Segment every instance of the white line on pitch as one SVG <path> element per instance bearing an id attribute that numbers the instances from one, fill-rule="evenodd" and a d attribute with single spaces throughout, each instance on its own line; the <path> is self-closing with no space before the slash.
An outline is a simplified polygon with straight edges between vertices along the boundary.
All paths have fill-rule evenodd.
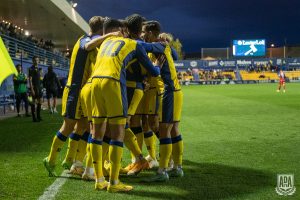
<path id="1" fill-rule="evenodd" d="M 55 182 L 46 189 L 45 190 L 43 194 L 37 199 L 40 200 L 49 200 L 54 199 L 59 190 L 64 184 L 67 180 L 67 178 L 71 176 L 71 174 L 66 173 L 69 171 L 65 170 L 64 170 L 60 176 L 61 176 L 56 179 Z"/>

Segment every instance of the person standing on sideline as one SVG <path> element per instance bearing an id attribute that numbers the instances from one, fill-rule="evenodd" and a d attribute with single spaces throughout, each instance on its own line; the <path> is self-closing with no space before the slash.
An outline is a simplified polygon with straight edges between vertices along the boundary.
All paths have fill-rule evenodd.
<path id="1" fill-rule="evenodd" d="M 31 109 L 33 122 L 38 122 L 42 120 L 40 115 L 41 107 L 42 90 L 41 83 L 41 75 L 38 65 L 39 60 L 37 56 L 34 56 L 32 59 L 33 64 L 29 69 L 29 83 L 31 91 L 32 99 Z M 36 110 L 35 107 L 35 106 L 37 106 Z"/>
<path id="2" fill-rule="evenodd" d="M 45 75 L 43 81 L 43 85 L 45 89 L 46 87 L 46 95 L 48 104 L 48 108 L 51 114 L 56 113 L 57 113 L 56 106 L 56 99 L 58 95 L 58 91 L 61 87 L 60 83 L 55 72 L 54 73 L 53 68 L 54 67 L 50 66 L 48 67 L 48 71 Z M 51 96 L 53 99 L 52 107 L 51 108 L 50 102 Z"/>
<path id="3" fill-rule="evenodd" d="M 28 112 L 28 106 L 27 87 L 27 78 L 25 74 L 24 74 L 22 70 L 22 67 L 19 63 L 16 67 L 18 72 L 18 76 L 14 76 L 13 80 L 14 82 L 14 87 L 16 100 L 17 114 L 18 112 L 17 116 L 20 117 L 20 105 L 22 100 L 24 101 L 25 107 L 25 116 L 28 117 L 30 116 Z"/>

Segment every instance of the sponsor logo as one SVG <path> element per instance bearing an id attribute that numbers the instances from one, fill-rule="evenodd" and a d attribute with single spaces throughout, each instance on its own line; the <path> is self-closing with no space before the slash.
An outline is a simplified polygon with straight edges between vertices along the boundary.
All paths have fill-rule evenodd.
<path id="1" fill-rule="evenodd" d="M 214 66 L 218 66 L 218 61 L 209 61 L 208 64 L 209 67 Z"/>
<path id="2" fill-rule="evenodd" d="M 252 64 L 251 60 L 237 60 L 237 65 L 251 65 Z"/>
<path id="3" fill-rule="evenodd" d="M 184 67 L 184 63 L 175 63 L 175 66 L 178 67 Z"/>
<path id="4" fill-rule="evenodd" d="M 265 40 L 263 39 L 261 40 L 238 40 L 237 43 L 239 46 L 243 46 L 254 45 L 265 45 Z"/>
<path id="5" fill-rule="evenodd" d="M 296 187 L 294 185 L 294 175 L 292 174 L 278 174 L 277 177 L 277 187 L 275 189 L 278 195 L 288 196 L 289 195 L 293 195 L 296 191 Z"/>
<path id="6" fill-rule="evenodd" d="M 191 67 L 196 67 L 197 65 L 197 61 L 191 61 L 190 64 Z"/>

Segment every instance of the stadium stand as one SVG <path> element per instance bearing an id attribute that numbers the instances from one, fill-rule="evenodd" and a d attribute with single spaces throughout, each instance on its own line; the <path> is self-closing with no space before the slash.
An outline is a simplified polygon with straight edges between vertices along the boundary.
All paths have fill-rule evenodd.
<path id="1" fill-rule="evenodd" d="M 248 72 L 244 70 L 241 70 L 240 73 L 243 81 L 244 80 L 279 80 L 277 73 L 273 72 Z"/>
<path id="2" fill-rule="evenodd" d="M 286 77 L 290 79 L 291 80 L 299 80 L 300 78 L 300 71 L 289 71 L 285 72 Z"/>

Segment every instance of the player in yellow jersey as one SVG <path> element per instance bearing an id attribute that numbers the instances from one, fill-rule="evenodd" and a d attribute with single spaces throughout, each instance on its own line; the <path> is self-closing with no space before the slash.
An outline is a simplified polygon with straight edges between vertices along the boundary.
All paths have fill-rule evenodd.
<path id="1" fill-rule="evenodd" d="M 124 192 L 132 190 L 132 187 L 124 184 L 119 181 L 119 172 L 121 163 L 121 159 L 123 151 L 123 142 L 127 113 L 126 82 L 126 68 L 132 59 L 136 59 L 154 76 L 159 75 L 159 67 L 154 67 L 148 58 L 145 51 L 142 46 L 133 40 L 121 37 L 110 37 L 103 42 L 97 56 L 97 63 L 92 82 L 92 108 L 93 122 L 91 150 L 94 166 L 96 180 L 95 189 L 103 189 L 107 187 L 107 191 L 112 192 Z M 109 150 L 109 159 L 111 163 L 109 184 L 107 184 L 102 171 L 102 141 L 107 125 L 110 129 L 111 139 Z M 104 33 L 120 30 L 123 25 L 119 20 L 110 19 L 104 22 Z"/>
<path id="2" fill-rule="evenodd" d="M 126 167 L 124 171 L 128 171 L 126 175 L 134 175 L 138 174 L 141 170 L 149 168 L 149 164 L 142 154 L 141 146 L 138 145 L 137 137 L 139 141 L 139 135 L 143 135 L 143 131 L 137 131 L 141 126 L 133 123 L 131 126 L 131 119 L 135 114 L 138 106 L 143 96 L 143 81 L 145 76 L 147 72 L 143 66 L 136 60 L 129 65 L 126 71 L 126 81 L 127 91 L 128 107 L 128 111 L 127 124 L 125 128 L 125 132 L 124 143 L 131 152 L 133 156 L 133 162 Z M 143 23 L 145 20 L 143 17 L 137 14 L 134 14 L 126 17 L 126 23 L 129 34 L 129 38 L 133 39 L 140 43 L 143 41 L 140 38 Z"/>
<path id="3" fill-rule="evenodd" d="M 90 19 L 89 23 L 90 29 L 90 34 L 80 37 L 74 46 L 71 58 L 69 74 L 67 84 L 64 90 L 62 102 L 62 114 L 64 118 L 63 124 L 53 139 L 50 152 L 48 156 L 43 161 L 45 167 L 49 173 L 49 176 L 56 176 L 55 169 L 56 160 L 57 156 L 64 144 L 68 137 L 75 128 L 75 133 L 82 133 L 86 128 L 87 124 L 86 119 L 82 118 L 82 112 L 80 104 L 80 99 L 79 97 L 81 89 L 87 80 L 89 75 L 89 71 L 86 63 L 87 57 L 89 52 L 86 47 L 87 43 L 93 39 L 95 35 L 102 34 L 102 28 L 103 20 L 101 16 L 95 16 Z M 72 148 L 69 148 L 67 153 L 66 158 L 63 163 L 63 167 L 70 169 L 77 149 L 77 144 L 82 135 L 74 134 L 72 137 L 72 142 L 71 144 Z M 102 41 L 106 38 L 105 37 L 101 37 Z"/>
<path id="4" fill-rule="evenodd" d="M 168 163 L 171 156 L 171 154 L 174 161 L 174 168 L 169 172 L 170 176 L 175 177 L 183 177 L 182 162 L 183 144 L 181 135 L 179 131 L 179 122 L 180 122 L 183 97 L 179 82 L 177 78 L 176 70 L 173 59 L 174 53 L 169 45 L 164 46 L 159 43 L 155 43 L 150 49 L 145 49 L 148 51 L 153 52 L 156 57 L 162 55 L 166 57 L 166 61 L 161 69 L 161 77 L 163 81 L 164 85 L 163 92 L 160 96 L 159 117 L 160 122 L 159 126 L 160 148 L 160 153 L 159 168 L 156 175 L 145 181 L 153 182 L 157 181 L 162 182 L 169 180 L 169 176 L 167 172 Z M 156 21 L 150 21 L 145 23 L 143 27 L 143 36 L 146 41 L 150 41 L 154 42 L 159 41 L 160 28 L 160 24 Z"/>
<path id="5" fill-rule="evenodd" d="M 101 36 L 103 37 L 95 37 L 84 46 L 89 52 L 88 57 L 86 63 L 86 68 L 88 79 L 86 83 L 83 87 L 80 94 L 80 100 L 82 109 L 83 117 L 87 118 L 89 123 L 92 121 L 91 93 L 91 88 L 92 74 L 95 68 L 97 54 L 100 46 L 102 43 L 104 38 L 114 35 L 117 36 L 122 34 L 119 32 L 114 32 Z M 83 180 L 94 180 L 94 175 L 93 170 L 92 159 L 90 151 L 90 145 L 87 145 L 87 143 L 90 143 L 91 137 L 90 130 L 90 126 L 88 123 L 88 128 L 79 141 L 76 155 L 75 160 L 69 172 L 76 175 L 82 175 Z M 83 160 L 86 155 L 86 169 L 83 168 Z M 107 142 L 107 146 L 110 144 Z M 102 33 L 104 31 L 101 31 L 101 35 Z M 103 140 L 106 141 L 108 140 Z"/>

